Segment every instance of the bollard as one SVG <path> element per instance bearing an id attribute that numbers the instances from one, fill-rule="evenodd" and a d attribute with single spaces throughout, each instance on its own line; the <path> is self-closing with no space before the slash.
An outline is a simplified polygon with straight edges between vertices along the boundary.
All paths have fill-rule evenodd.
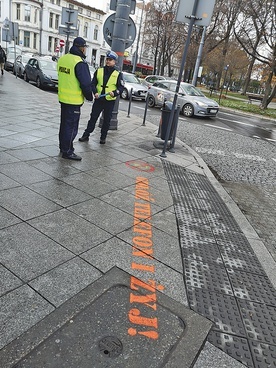
<path id="1" fill-rule="evenodd" d="M 177 109 L 174 116 L 174 126 L 173 135 L 171 143 L 169 150 L 169 152 L 174 153 L 175 153 L 174 144 L 175 146 L 176 132 L 177 132 L 178 120 L 180 112 L 180 104 L 179 106 L 178 104 Z"/>
<path id="2" fill-rule="evenodd" d="M 147 113 L 148 105 L 149 96 L 148 93 L 146 99 L 145 104 L 145 108 L 143 120 L 142 126 L 145 126 L 145 122 Z"/>
<path id="3" fill-rule="evenodd" d="M 130 111 L 132 99 L 132 95 L 133 89 L 132 87 L 130 91 L 129 102 L 128 109 L 128 113 L 127 117 L 130 117 Z"/>

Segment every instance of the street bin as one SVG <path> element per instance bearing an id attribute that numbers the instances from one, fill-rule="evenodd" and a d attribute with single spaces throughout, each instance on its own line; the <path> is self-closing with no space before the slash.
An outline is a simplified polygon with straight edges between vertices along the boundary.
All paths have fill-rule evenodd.
<path id="1" fill-rule="evenodd" d="M 164 140 L 165 140 L 168 128 L 169 121 L 170 115 L 173 105 L 173 103 L 169 101 L 165 101 L 165 102 L 162 108 L 161 109 L 162 113 L 161 122 L 161 139 Z M 177 124 L 178 115 L 177 112 L 177 107 L 176 105 L 173 117 L 173 119 L 169 136 L 168 140 L 172 140 L 173 135 L 175 127 Z"/>

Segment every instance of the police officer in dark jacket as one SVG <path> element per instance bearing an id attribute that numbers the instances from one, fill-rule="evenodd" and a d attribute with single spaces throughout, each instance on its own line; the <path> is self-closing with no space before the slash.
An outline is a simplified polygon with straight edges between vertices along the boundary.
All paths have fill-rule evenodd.
<path id="1" fill-rule="evenodd" d="M 101 130 L 100 144 L 105 144 L 107 133 L 109 128 L 113 110 L 117 96 L 119 96 L 123 90 L 124 84 L 122 73 L 115 68 L 115 64 L 119 56 L 113 51 L 108 51 L 106 55 L 106 65 L 102 68 L 97 69 L 92 80 L 92 90 L 95 98 L 92 109 L 89 122 L 88 122 L 87 127 L 79 141 L 83 142 L 89 140 L 90 133 L 94 131 L 97 120 L 101 112 L 103 111 L 103 122 Z"/>
<path id="2" fill-rule="evenodd" d="M 81 160 L 82 158 L 74 153 L 73 142 L 78 132 L 78 129 L 80 117 L 80 110 L 85 98 L 90 101 L 93 101 L 91 82 L 91 77 L 88 65 L 85 59 L 86 46 L 86 42 L 82 37 L 78 37 L 73 40 L 73 45 L 70 49 L 69 53 L 58 59 L 58 96 L 61 108 L 61 114 L 59 136 L 60 149 L 62 153 L 62 157 L 66 159 L 77 160 Z"/>
<path id="3" fill-rule="evenodd" d="M 6 54 L 4 50 L 0 44 L 0 63 L 1 73 L 3 76 L 4 72 L 4 68 L 6 60 Z"/>

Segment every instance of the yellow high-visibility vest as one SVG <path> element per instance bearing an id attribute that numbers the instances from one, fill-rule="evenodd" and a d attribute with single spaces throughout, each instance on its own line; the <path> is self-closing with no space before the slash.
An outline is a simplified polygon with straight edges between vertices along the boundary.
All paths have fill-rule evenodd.
<path id="1" fill-rule="evenodd" d="M 117 89 L 117 81 L 119 73 L 117 70 L 114 70 L 111 74 L 105 87 L 105 93 L 108 93 Z M 96 87 L 98 94 L 102 94 L 101 93 L 103 86 L 104 68 L 99 68 L 97 71 L 97 80 L 98 82 Z M 108 100 L 115 100 L 116 98 L 117 97 L 112 97 L 109 95 L 108 94 L 105 98 Z"/>
<path id="2" fill-rule="evenodd" d="M 67 104 L 74 105 L 82 105 L 84 102 L 84 97 L 81 89 L 80 84 L 75 74 L 75 65 L 82 61 L 82 57 L 75 55 L 69 53 L 61 57 L 58 61 L 58 95 L 59 101 Z"/>

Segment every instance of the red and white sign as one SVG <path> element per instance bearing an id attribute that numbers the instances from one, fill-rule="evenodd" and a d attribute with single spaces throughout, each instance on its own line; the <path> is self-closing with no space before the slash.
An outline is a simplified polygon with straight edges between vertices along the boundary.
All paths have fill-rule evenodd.
<path id="1" fill-rule="evenodd" d="M 58 46 L 56 46 L 55 51 L 55 52 L 59 52 L 60 51 L 60 47 Z"/>
<path id="2" fill-rule="evenodd" d="M 60 39 L 59 43 L 60 47 L 63 47 L 65 45 L 65 41 L 62 39 Z"/>

